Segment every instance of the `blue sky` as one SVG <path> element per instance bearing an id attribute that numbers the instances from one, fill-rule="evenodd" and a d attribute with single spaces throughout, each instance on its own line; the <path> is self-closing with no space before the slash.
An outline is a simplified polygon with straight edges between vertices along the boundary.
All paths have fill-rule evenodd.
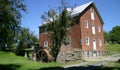
<path id="1" fill-rule="evenodd" d="M 55 8 L 53 9 L 57 10 L 57 7 L 60 5 L 59 0 L 25 0 L 25 2 L 27 9 L 27 13 L 23 13 L 22 22 L 22 26 L 25 27 L 31 28 L 29 29 L 32 31 L 34 31 L 36 36 L 39 36 L 39 31 L 38 26 L 42 23 L 41 16 L 44 12 L 49 10 L 51 8 Z M 113 27 L 117 25 L 119 25 L 120 27 L 120 0 L 67 0 L 69 4 L 69 6 L 74 6 L 72 5 L 77 4 L 78 6 L 86 3 L 92 1 L 94 1 L 95 4 L 104 22 L 104 31 L 108 31 L 107 32 L 111 30 L 112 28 Z"/>

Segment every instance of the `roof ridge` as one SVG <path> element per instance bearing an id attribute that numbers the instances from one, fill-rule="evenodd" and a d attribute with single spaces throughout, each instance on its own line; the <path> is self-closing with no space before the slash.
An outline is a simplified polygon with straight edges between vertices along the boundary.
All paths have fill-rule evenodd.
<path id="1" fill-rule="evenodd" d="M 76 7 L 72 9 L 74 10 L 72 12 L 71 15 L 73 17 L 77 15 L 86 9 L 89 5 L 93 3 L 93 1 L 91 1 L 89 2 L 84 4 Z"/>
<path id="2" fill-rule="evenodd" d="M 71 8 L 67 8 L 68 11 L 71 11 L 71 15 L 69 16 L 73 17 L 78 15 L 82 12 L 90 5 L 94 2 L 92 1 L 89 2 L 84 4 L 83 4 L 72 9 L 74 10 L 71 10 Z M 50 19 L 52 18 L 47 19 L 45 22 L 44 20 L 42 24 L 40 24 L 40 26 L 44 24 L 46 24 L 51 21 L 54 21 Z"/>

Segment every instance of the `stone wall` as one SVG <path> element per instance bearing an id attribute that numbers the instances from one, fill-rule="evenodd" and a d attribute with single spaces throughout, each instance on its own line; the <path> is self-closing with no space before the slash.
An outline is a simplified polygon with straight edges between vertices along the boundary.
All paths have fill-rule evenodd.
<path id="1" fill-rule="evenodd" d="M 78 50 L 75 50 L 71 51 L 60 51 L 57 58 L 57 62 L 62 63 L 66 63 L 72 61 L 83 60 L 85 58 L 94 57 L 92 58 L 102 56 L 108 56 L 110 52 L 108 51 L 84 51 Z"/>

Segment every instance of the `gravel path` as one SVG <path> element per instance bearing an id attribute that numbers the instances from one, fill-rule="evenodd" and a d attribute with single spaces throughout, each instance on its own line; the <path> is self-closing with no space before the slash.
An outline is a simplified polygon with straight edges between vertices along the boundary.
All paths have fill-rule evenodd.
<path id="1" fill-rule="evenodd" d="M 85 67 L 82 69 L 80 70 L 92 70 L 96 68 L 94 67 L 96 67 L 107 64 L 109 62 L 114 61 L 118 61 L 120 58 L 120 54 L 114 54 L 116 55 L 108 56 L 101 57 L 89 58 L 85 59 L 86 62 L 84 62 L 77 64 L 65 66 L 63 67 L 66 69 L 74 67 L 86 66 L 89 65 L 89 67 Z"/>
<path id="2" fill-rule="evenodd" d="M 107 61 L 109 61 L 107 62 L 112 61 L 118 61 L 119 58 L 120 60 L 120 54 L 114 54 L 116 55 L 108 56 L 100 57 L 90 58 L 86 58 L 85 61 L 104 61 L 102 62 Z"/>

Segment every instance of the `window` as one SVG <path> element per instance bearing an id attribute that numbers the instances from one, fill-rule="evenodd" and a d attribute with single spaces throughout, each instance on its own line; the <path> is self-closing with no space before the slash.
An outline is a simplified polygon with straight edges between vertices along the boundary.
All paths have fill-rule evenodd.
<path id="1" fill-rule="evenodd" d="M 82 39 L 80 39 L 80 45 L 82 45 Z"/>
<path id="2" fill-rule="evenodd" d="M 100 48 L 102 46 L 102 42 L 100 38 L 99 40 L 99 44 Z"/>
<path id="3" fill-rule="evenodd" d="M 99 24 L 98 27 L 98 32 L 101 32 L 101 29 Z"/>
<path id="4" fill-rule="evenodd" d="M 91 19 L 94 20 L 94 10 L 95 9 L 91 8 Z"/>
<path id="5" fill-rule="evenodd" d="M 67 37 L 66 40 L 66 44 L 67 46 L 71 46 L 71 37 Z"/>
<path id="6" fill-rule="evenodd" d="M 93 22 L 92 25 L 92 33 L 95 34 L 95 26 Z"/>
<path id="7" fill-rule="evenodd" d="M 48 47 L 48 41 L 44 41 L 44 47 Z"/>
<path id="8" fill-rule="evenodd" d="M 47 28 L 45 26 L 44 31 L 44 33 L 47 34 Z"/>
<path id="9" fill-rule="evenodd" d="M 70 24 L 67 24 L 66 28 L 69 29 L 70 29 Z"/>
<path id="10" fill-rule="evenodd" d="M 88 22 L 89 21 L 85 20 L 85 28 L 88 28 Z"/>
<path id="11" fill-rule="evenodd" d="M 89 45 L 89 37 L 86 37 L 86 45 Z"/>

